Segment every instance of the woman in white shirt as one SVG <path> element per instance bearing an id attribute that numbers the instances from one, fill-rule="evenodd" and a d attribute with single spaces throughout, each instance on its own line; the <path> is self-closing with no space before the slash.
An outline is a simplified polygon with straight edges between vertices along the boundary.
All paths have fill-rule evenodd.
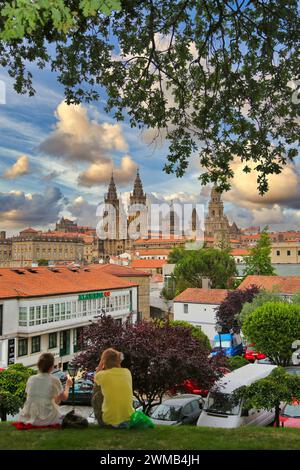
<path id="1" fill-rule="evenodd" d="M 37 365 L 39 370 L 38 374 L 30 377 L 27 382 L 26 388 L 27 398 L 23 408 L 20 413 L 18 421 L 35 426 L 46 426 L 56 424 L 60 424 L 62 420 L 62 416 L 59 410 L 58 404 L 68 399 L 69 389 L 72 384 L 72 379 L 68 378 L 64 390 L 59 379 L 50 374 L 54 368 L 54 356 L 50 353 L 43 353 L 40 357 Z"/>

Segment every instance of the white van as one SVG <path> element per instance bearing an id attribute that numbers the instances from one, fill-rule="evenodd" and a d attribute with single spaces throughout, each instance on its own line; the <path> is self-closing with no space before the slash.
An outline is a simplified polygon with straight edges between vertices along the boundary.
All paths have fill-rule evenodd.
<path id="1" fill-rule="evenodd" d="M 223 376 L 215 385 L 208 395 L 202 412 L 197 422 L 197 426 L 202 426 L 228 428 L 234 428 L 242 426 L 265 426 L 271 423 L 274 419 L 274 412 L 270 411 L 254 409 L 246 409 L 242 398 L 238 404 L 233 403 L 233 392 L 237 389 L 243 386 L 248 386 L 260 379 L 267 377 L 277 365 L 249 364 Z"/>

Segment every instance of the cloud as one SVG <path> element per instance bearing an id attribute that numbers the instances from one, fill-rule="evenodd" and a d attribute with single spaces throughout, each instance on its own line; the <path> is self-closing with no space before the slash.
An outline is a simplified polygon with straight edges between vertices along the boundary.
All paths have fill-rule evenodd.
<path id="1" fill-rule="evenodd" d="M 25 155 L 21 155 L 13 166 L 4 172 L 3 177 L 9 179 L 14 179 L 18 177 L 29 173 L 29 160 L 27 156 Z"/>
<path id="2" fill-rule="evenodd" d="M 251 209 L 258 209 L 264 207 L 272 207 L 275 205 L 282 207 L 287 207 L 300 208 L 300 177 L 296 167 L 292 162 L 283 167 L 281 174 L 269 175 L 269 192 L 263 196 L 260 196 L 257 189 L 257 178 L 258 174 L 255 169 L 255 163 L 246 163 L 252 170 L 250 174 L 243 171 L 244 164 L 236 159 L 232 165 L 234 173 L 232 181 L 232 190 L 224 194 L 224 200 L 239 204 L 239 206 Z"/>
<path id="3" fill-rule="evenodd" d="M 96 224 L 96 215 L 97 205 L 91 204 L 87 201 L 81 196 L 79 196 L 71 203 L 67 207 L 67 209 L 70 213 L 72 217 L 76 218 L 79 225 L 85 225 L 94 227 Z"/>
<path id="4" fill-rule="evenodd" d="M 51 187 L 50 188 L 46 188 L 43 194 L 38 193 L 30 194 L 26 194 L 21 191 L 12 191 L 8 193 L 0 193 L 0 223 L 3 227 L 8 228 L 24 227 L 29 225 L 34 226 L 41 226 L 56 222 L 59 216 L 59 213 L 63 206 L 67 202 L 59 188 Z"/>
<path id="5" fill-rule="evenodd" d="M 46 181 L 50 181 L 56 178 L 62 174 L 62 172 L 59 172 L 55 170 L 51 172 L 42 176 L 41 178 L 42 180 L 48 182 Z"/>
<path id="6" fill-rule="evenodd" d="M 57 120 L 54 132 L 40 144 L 39 149 L 43 152 L 49 155 L 62 158 L 69 161 L 86 162 L 97 162 L 102 161 L 108 163 L 111 161 L 108 152 L 114 151 L 125 152 L 128 150 L 128 146 L 122 133 L 121 124 L 111 124 L 106 122 L 101 124 L 89 119 L 87 109 L 81 105 L 67 105 L 63 100 L 58 106 L 55 113 Z"/>
<path id="7" fill-rule="evenodd" d="M 115 182 L 122 185 L 127 183 L 133 179 L 137 168 L 137 166 L 134 162 L 129 155 L 125 155 L 122 159 L 119 168 L 114 168 L 111 161 L 106 162 L 100 161 L 91 164 L 88 169 L 81 173 L 78 178 L 78 184 L 83 186 L 90 187 L 103 183 L 107 183 L 111 176 L 112 171 L 113 171 Z"/>

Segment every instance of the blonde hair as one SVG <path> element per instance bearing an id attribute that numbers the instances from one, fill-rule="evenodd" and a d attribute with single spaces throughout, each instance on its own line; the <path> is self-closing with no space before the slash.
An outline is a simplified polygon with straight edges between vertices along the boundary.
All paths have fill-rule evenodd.
<path id="1" fill-rule="evenodd" d="M 102 352 L 100 363 L 101 363 L 103 368 L 106 369 L 110 369 L 114 367 L 119 367 L 121 366 L 121 362 L 123 359 L 123 354 L 120 352 L 112 348 L 109 348 Z"/>

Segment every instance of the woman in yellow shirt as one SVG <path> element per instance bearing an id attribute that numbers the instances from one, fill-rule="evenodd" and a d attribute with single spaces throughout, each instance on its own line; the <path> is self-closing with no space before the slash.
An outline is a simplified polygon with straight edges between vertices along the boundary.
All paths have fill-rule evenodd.
<path id="1" fill-rule="evenodd" d="M 133 404 L 132 375 L 129 369 L 120 367 L 123 359 L 123 354 L 110 347 L 104 351 L 101 356 L 100 362 L 96 370 L 95 383 L 100 386 L 103 394 L 102 415 L 102 420 L 104 425 L 116 428 L 122 427 L 126 427 L 130 420 L 130 416 L 134 413 Z"/>

